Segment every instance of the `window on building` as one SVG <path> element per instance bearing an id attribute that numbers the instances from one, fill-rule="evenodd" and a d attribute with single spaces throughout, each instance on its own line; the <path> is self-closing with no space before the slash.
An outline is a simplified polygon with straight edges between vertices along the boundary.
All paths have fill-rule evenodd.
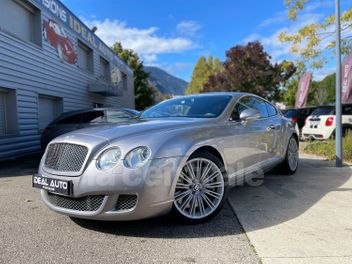
<path id="1" fill-rule="evenodd" d="M 17 113 L 16 94 L 15 90 L 11 89 L 4 89 L 0 88 L 0 136 L 4 136 L 16 134 L 17 132 Z"/>
<path id="2" fill-rule="evenodd" d="M 56 118 L 63 112 L 63 102 L 62 98 L 44 95 L 39 95 L 38 98 L 38 114 L 39 128 L 41 132 L 44 128 L 45 128 Z"/>
<path id="3" fill-rule="evenodd" d="M 23 40 L 31 42 L 40 45 L 42 40 L 41 33 L 41 22 L 40 11 L 35 7 L 26 1 L 20 0 L 0 0 L 0 10 L 2 10 L 0 17 L 0 30 L 4 31 L 14 35 Z"/>
<path id="4" fill-rule="evenodd" d="M 128 87 L 127 80 L 127 75 L 125 73 L 121 72 L 121 79 L 122 77 L 121 81 L 121 85 L 123 90 L 126 91 L 127 91 Z"/>
<path id="5" fill-rule="evenodd" d="M 86 45 L 80 41 L 78 41 L 78 66 L 83 69 L 93 72 L 93 50 Z"/>
<path id="6" fill-rule="evenodd" d="M 108 82 L 110 82 L 111 81 L 110 66 L 109 62 L 103 58 L 101 56 L 100 58 L 100 68 L 101 76 Z"/>

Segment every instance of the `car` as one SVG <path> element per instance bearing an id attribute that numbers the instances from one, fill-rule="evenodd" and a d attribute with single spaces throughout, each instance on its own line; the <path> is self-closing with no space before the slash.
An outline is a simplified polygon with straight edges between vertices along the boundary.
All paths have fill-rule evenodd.
<path id="1" fill-rule="evenodd" d="M 67 112 L 62 114 L 41 131 L 41 146 L 44 151 L 50 141 L 56 137 L 69 132 L 91 126 L 100 125 L 107 123 L 119 123 L 135 119 L 139 116 L 139 112 L 133 109 L 125 108 L 94 108 L 90 109 L 84 109 L 72 111 Z"/>
<path id="2" fill-rule="evenodd" d="M 334 138 L 335 136 L 336 119 L 335 112 L 335 106 L 330 105 L 323 106 L 317 107 L 307 119 L 305 125 L 302 130 L 303 139 L 308 140 L 313 140 L 311 139 L 320 140 L 326 140 L 330 138 Z M 352 104 L 343 104 L 342 107 L 342 133 L 344 137 L 348 131 L 352 129 Z"/>
<path id="3" fill-rule="evenodd" d="M 296 124 L 299 132 L 300 138 L 302 135 L 302 129 L 305 124 L 306 118 L 311 115 L 312 112 L 314 111 L 315 107 L 307 107 L 303 108 L 294 108 L 282 110 L 283 115 L 287 118 L 291 119 L 292 122 Z"/>
<path id="4" fill-rule="evenodd" d="M 41 189 L 42 200 L 48 207 L 56 212 L 75 218 L 118 221 L 134 220 L 157 216 L 172 211 L 176 217 L 182 221 L 193 223 L 207 221 L 218 213 L 225 201 L 229 188 L 238 185 L 243 180 L 247 182 L 278 166 L 284 174 L 294 174 L 299 165 L 298 138 L 292 123 L 287 119 L 269 102 L 255 95 L 244 93 L 223 93 L 219 92 L 179 97 L 164 101 L 148 109 L 141 114 L 138 121 L 117 126 L 113 124 L 93 127 L 69 133 L 56 138 L 49 144 L 41 160 L 38 172 L 32 179 L 33 187 Z"/>
<path id="5" fill-rule="evenodd" d="M 55 21 L 51 19 L 48 20 L 43 22 L 43 30 L 44 38 L 50 42 L 51 46 L 55 48 L 60 59 L 65 61 L 70 64 L 76 64 L 77 62 L 77 54 L 76 50 L 74 46 L 68 37 L 65 32 L 65 29 L 59 24 Z"/>

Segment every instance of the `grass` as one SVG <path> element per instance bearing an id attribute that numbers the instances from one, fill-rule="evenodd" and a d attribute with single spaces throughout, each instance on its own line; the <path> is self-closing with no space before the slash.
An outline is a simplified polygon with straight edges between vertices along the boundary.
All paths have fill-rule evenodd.
<path id="1" fill-rule="evenodd" d="M 335 140 L 329 140 L 325 141 L 317 141 L 309 144 L 304 148 L 304 152 L 311 154 L 313 154 L 326 157 L 329 160 L 334 160 L 335 158 Z M 344 161 L 348 162 L 352 162 L 352 132 L 350 131 L 349 131 L 342 141 L 343 147 L 343 157 Z"/>

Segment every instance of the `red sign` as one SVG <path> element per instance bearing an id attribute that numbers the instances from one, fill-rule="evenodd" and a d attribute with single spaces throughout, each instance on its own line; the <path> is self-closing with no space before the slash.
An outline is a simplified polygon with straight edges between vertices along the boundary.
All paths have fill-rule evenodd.
<path id="1" fill-rule="evenodd" d="M 343 104 L 352 103 L 352 53 L 346 57 L 343 62 L 342 67 L 342 102 Z"/>
<path id="2" fill-rule="evenodd" d="M 312 80 L 312 74 L 308 72 L 301 77 L 301 78 L 299 82 L 299 85 L 296 96 L 296 103 L 295 107 L 297 108 L 301 108 L 305 107 L 307 100 L 308 96 L 308 92 L 311 80 Z"/>

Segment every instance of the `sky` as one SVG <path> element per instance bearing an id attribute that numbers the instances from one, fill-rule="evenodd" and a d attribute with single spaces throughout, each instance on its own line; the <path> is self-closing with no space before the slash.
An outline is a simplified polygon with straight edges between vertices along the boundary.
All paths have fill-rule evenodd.
<path id="1" fill-rule="evenodd" d="M 294 23 L 287 18 L 287 10 L 284 5 L 284 0 L 171 0 L 167 1 L 155 0 L 144 1 L 137 0 L 63 0 L 61 1 L 90 27 L 97 26 L 99 30 L 95 33 L 110 46 L 117 41 L 121 42 L 125 48 L 131 48 L 139 54 L 145 65 L 157 66 L 178 77 L 190 82 L 194 66 L 201 55 L 212 56 L 225 60 L 225 51 L 236 45 L 243 45 L 250 41 L 258 40 L 262 42 L 266 50 L 272 57 L 272 62 L 294 59 L 289 50 L 289 46 L 279 42 L 276 35 L 282 31 L 293 32 L 310 22 L 319 22 L 325 17 L 334 13 L 334 0 L 309 0 L 307 6 Z M 334 72 L 334 60 L 330 61 L 324 68 L 313 72 L 314 79 L 319 80 L 328 74 Z M 341 0 L 342 11 L 352 6 L 349 0 Z"/>

